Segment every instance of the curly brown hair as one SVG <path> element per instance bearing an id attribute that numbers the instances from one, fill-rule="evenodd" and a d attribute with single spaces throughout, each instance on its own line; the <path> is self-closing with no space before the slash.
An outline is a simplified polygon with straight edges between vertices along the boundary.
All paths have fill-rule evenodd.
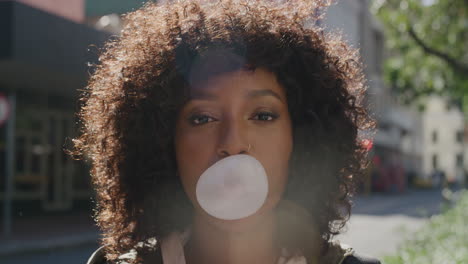
<path id="1" fill-rule="evenodd" d="M 243 69 L 263 68 L 273 73 L 286 91 L 293 128 L 294 147 L 291 159 L 289 180 L 284 198 L 306 209 L 325 243 L 341 230 L 349 217 L 351 208 L 350 198 L 366 164 L 366 150 L 361 146 L 357 131 L 373 128 L 373 123 L 362 104 L 366 85 L 357 51 L 351 48 L 336 34 L 327 33 L 317 24 L 329 0 L 299 1 L 220 0 L 216 1 L 182 1 L 178 3 L 147 4 L 142 8 L 125 16 L 126 24 L 120 37 L 109 41 L 82 97 L 83 106 L 79 114 L 82 121 L 81 136 L 74 141 L 77 151 L 92 162 L 92 178 L 97 194 L 97 223 L 104 232 L 103 241 L 107 249 L 107 258 L 112 261 L 135 246 L 137 242 L 153 237 L 160 238 L 175 230 L 181 230 L 189 224 L 192 207 L 183 191 L 175 163 L 174 138 L 175 122 L 180 108 L 186 101 L 189 87 L 194 78 L 208 78 L 213 75 Z M 297 244 L 305 250 L 308 246 Z M 213 61 L 222 62 L 212 66 Z"/>

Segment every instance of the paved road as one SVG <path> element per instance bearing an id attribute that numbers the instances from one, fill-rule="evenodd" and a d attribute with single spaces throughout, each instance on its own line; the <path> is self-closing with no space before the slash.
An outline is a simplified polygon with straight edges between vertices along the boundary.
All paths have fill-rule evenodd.
<path id="1" fill-rule="evenodd" d="M 97 245 L 85 245 L 74 248 L 63 249 L 43 252 L 31 253 L 20 255 L 8 256 L 4 257 L 0 257 L 0 263 L 5 264 L 85 264 L 90 255 L 97 249 Z"/>
<path id="2" fill-rule="evenodd" d="M 405 194 L 397 195 L 374 194 L 367 197 L 358 197 L 355 201 L 355 206 L 353 209 L 353 214 L 348 225 L 348 231 L 337 237 L 337 239 L 352 246 L 357 252 L 381 258 L 380 257 L 394 253 L 401 242 L 408 238 L 422 226 L 426 223 L 429 217 L 440 212 L 441 208 L 442 199 L 440 190 L 428 190 L 422 191 L 410 191 Z"/>

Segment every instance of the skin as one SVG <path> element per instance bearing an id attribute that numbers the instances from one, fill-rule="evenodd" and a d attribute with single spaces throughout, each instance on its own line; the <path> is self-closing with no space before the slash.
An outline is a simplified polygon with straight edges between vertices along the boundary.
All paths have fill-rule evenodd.
<path id="1" fill-rule="evenodd" d="M 284 88 L 277 81 L 273 74 L 263 69 L 253 71 L 237 71 L 216 76 L 205 82 L 193 85 L 190 92 L 191 96 L 179 113 L 176 129 L 175 144 L 179 175 L 186 193 L 194 207 L 194 215 L 191 240 L 185 248 L 187 263 L 275 263 L 279 252 L 279 246 L 275 244 L 274 233 L 276 225 L 274 210 L 281 198 L 287 182 L 289 161 L 292 150 L 292 133 L 291 122 Z M 265 203 L 254 215 L 238 220 L 221 220 L 207 214 L 199 205 L 195 195 L 196 185 L 199 177 L 206 169 L 221 159 L 235 154 L 248 154 L 259 160 L 266 170 L 269 184 L 269 191 Z"/>

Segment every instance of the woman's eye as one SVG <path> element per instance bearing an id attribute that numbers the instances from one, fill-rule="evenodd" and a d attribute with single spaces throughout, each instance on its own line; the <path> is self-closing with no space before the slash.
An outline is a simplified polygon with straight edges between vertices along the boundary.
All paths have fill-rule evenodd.
<path id="1" fill-rule="evenodd" d="M 200 125 L 214 121 L 215 119 L 209 116 L 205 115 L 194 115 L 190 117 L 189 120 L 190 123 L 195 126 Z"/>
<path id="2" fill-rule="evenodd" d="M 277 115 L 273 113 L 265 112 L 261 112 L 254 115 L 253 120 L 264 121 L 272 121 L 278 118 L 278 115 Z"/>

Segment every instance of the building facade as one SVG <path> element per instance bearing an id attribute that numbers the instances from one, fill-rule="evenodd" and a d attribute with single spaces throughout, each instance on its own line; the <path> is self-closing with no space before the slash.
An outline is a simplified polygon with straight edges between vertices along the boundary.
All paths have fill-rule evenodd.
<path id="1" fill-rule="evenodd" d="M 361 1 L 340 1 L 329 8 L 324 24 L 329 30 L 342 31 L 345 39 L 355 48 L 359 48 L 364 65 L 364 70 L 368 80 L 367 105 L 371 113 L 377 122 L 377 131 L 374 137 L 372 153 L 374 157 L 373 169 L 371 177 L 374 189 L 386 191 L 390 190 L 405 191 L 408 175 L 418 174 L 422 168 L 421 151 L 418 136 L 421 129 L 421 123 L 419 113 L 399 104 L 389 88 L 383 83 L 383 64 L 386 53 L 384 46 L 385 37 L 382 26 L 369 10 L 369 1 L 363 0 Z"/>
<path id="2" fill-rule="evenodd" d="M 363 0 L 361 1 L 340 1 L 329 9 L 325 22 L 326 26 L 331 30 L 336 29 L 341 30 L 346 38 L 352 46 L 359 48 L 364 62 L 366 75 L 369 81 L 368 98 L 368 106 L 377 121 L 377 132 L 374 138 L 374 147 L 373 154 L 379 166 L 384 167 L 381 174 L 387 174 L 385 182 L 391 182 L 400 176 L 387 176 L 399 172 L 394 167 L 402 167 L 407 182 L 413 180 L 408 178 L 419 178 L 436 185 L 441 182 L 436 173 L 442 173 L 446 181 L 464 183 L 468 169 L 468 154 L 465 116 L 458 106 L 452 105 L 446 97 L 434 96 L 423 99 L 424 110 L 418 109 L 415 105 L 405 106 L 398 103 L 396 95 L 392 94 L 390 87 L 386 86 L 382 79 L 383 74 L 382 69 L 384 57 L 390 55 L 386 53 L 384 46 L 385 37 L 382 26 L 379 22 L 369 11 L 369 1 Z"/>
<path id="3" fill-rule="evenodd" d="M 96 60 L 96 50 L 92 50 L 93 45 L 100 46 L 109 35 L 84 24 L 84 1 L 73 0 L 69 1 L 43 1 L 9 1 L 1 0 L 0 5 L 0 29 L 2 40 L 0 44 L 0 93 L 15 98 L 17 108 L 11 114 L 15 116 L 14 155 L 12 159 L 13 174 L 10 181 L 5 180 L 7 176 L 6 169 L 6 125 L 0 127 L 0 207 L 7 200 L 34 210 L 56 211 L 72 209 L 76 202 L 83 201 L 88 202 L 92 195 L 90 186 L 89 173 L 84 164 L 73 161 L 63 150 L 72 146 L 70 140 L 76 135 L 77 123 L 75 114 L 78 107 L 78 93 L 85 86 L 88 76 L 88 63 Z"/>
<path id="4" fill-rule="evenodd" d="M 443 174 L 445 179 L 449 182 L 458 182 L 462 183 L 465 179 L 464 175 L 466 170 L 465 137 L 465 117 L 460 108 L 452 104 L 445 98 L 438 96 L 431 96 L 425 102 L 425 108 L 422 114 L 422 121 L 423 127 L 421 135 L 423 143 L 423 166 L 422 175 L 425 179 L 438 181 L 436 173 L 439 172 Z"/>

